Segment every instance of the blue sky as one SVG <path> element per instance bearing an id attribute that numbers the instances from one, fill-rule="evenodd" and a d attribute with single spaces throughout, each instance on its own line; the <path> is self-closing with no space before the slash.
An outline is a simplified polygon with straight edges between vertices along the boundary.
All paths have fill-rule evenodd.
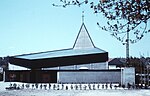
<path id="1" fill-rule="evenodd" d="M 96 24 L 96 23 L 99 19 L 100 24 L 106 23 L 105 22 L 105 18 L 100 15 L 95 15 L 92 10 L 87 7 L 89 6 L 76 7 L 74 6 L 66 8 L 61 8 L 53 7 L 52 4 L 55 3 L 59 2 L 61 0 L 0 0 L 0 57 L 6 56 L 10 56 L 23 54 L 39 52 L 54 50 L 64 49 L 68 48 L 72 48 L 73 45 L 80 28 L 82 23 L 82 11 L 85 11 L 85 24 L 91 36 L 96 47 L 97 47 L 109 52 L 109 56 L 110 58 L 115 57 L 125 57 L 125 46 L 123 46 L 120 42 L 110 35 L 110 33 L 100 30 Z M 137 43 L 130 46 L 130 56 L 134 56 L 139 57 L 140 55 L 141 54 L 145 56 L 150 56 L 150 42 L 149 44 L 150 37 L 150 33 L 145 35 L 143 39 Z M 150 24 L 147 26 L 150 27 Z"/>

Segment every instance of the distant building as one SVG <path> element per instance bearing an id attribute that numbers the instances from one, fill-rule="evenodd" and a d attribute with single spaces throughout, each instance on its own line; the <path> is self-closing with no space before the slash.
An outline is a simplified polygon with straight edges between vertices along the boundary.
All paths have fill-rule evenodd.
<path id="1" fill-rule="evenodd" d="M 126 59 L 124 58 L 110 58 L 108 61 L 108 68 L 111 69 L 121 69 L 119 68 L 124 67 L 125 62 L 126 64 Z"/>
<path id="2" fill-rule="evenodd" d="M 108 52 L 105 51 L 96 47 L 93 42 L 86 28 L 84 23 L 83 23 L 79 31 L 78 35 L 72 48 L 67 49 L 50 51 L 37 53 L 26 54 L 14 56 L 9 57 L 9 66 L 14 69 L 9 69 L 9 70 L 5 72 L 5 81 L 10 82 L 14 81 L 23 82 L 30 82 L 37 83 L 41 82 L 52 83 L 60 82 L 65 83 L 115 83 L 120 83 L 124 84 L 131 83 L 135 83 L 135 76 L 134 68 L 116 69 L 109 69 L 108 62 Z M 23 68 L 18 68 L 21 67 Z"/>
<path id="3" fill-rule="evenodd" d="M 137 84 L 141 84 L 145 85 L 150 86 L 150 59 L 149 57 L 145 58 L 144 57 L 138 58 L 132 58 L 131 56 L 130 61 L 130 65 L 128 66 L 136 68 L 135 69 L 135 80 L 136 78 L 135 83 Z M 125 65 L 126 63 L 126 59 L 124 58 L 110 58 L 108 61 L 109 70 L 110 69 L 122 69 L 126 67 Z"/>

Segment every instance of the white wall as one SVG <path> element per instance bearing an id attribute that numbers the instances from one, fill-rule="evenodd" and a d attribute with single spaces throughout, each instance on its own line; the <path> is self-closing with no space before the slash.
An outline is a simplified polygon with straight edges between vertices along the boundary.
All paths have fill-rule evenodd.
<path id="1" fill-rule="evenodd" d="M 122 84 L 124 84 L 126 87 L 128 83 L 133 84 L 135 84 L 135 68 L 133 67 L 127 67 L 123 69 L 122 68 L 121 74 L 121 76 Z"/>
<path id="2" fill-rule="evenodd" d="M 109 69 L 116 69 L 116 65 L 109 65 Z"/>
<path id="3" fill-rule="evenodd" d="M 70 83 L 74 82 L 79 83 L 84 83 L 82 82 L 87 83 L 95 82 L 100 83 L 98 82 L 103 83 L 108 83 L 112 82 L 117 83 L 115 82 L 120 83 L 121 83 L 121 72 L 119 71 L 82 71 L 78 72 L 76 71 L 72 72 L 74 71 L 70 72 L 65 72 L 61 71 L 63 72 L 58 72 L 58 75 L 59 79 L 58 77 L 59 81 L 58 79 L 59 82 Z"/>
<path id="4" fill-rule="evenodd" d="M 15 65 L 9 63 L 8 68 L 9 66 L 9 70 L 30 70 L 28 68 L 22 67 Z"/>

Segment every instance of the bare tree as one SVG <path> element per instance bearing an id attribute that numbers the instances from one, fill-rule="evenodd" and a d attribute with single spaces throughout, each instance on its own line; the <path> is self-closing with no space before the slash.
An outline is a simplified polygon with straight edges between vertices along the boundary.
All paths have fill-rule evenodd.
<path id="1" fill-rule="evenodd" d="M 124 45 L 126 45 L 126 57 L 129 58 L 129 43 L 133 44 L 136 43 L 143 38 L 144 34 L 150 32 L 150 24 L 148 26 L 148 23 L 150 23 L 149 19 L 150 19 L 150 1 L 148 0 L 60 0 L 60 4 L 53 4 L 53 6 L 59 7 L 63 7 L 65 8 L 69 6 L 77 6 L 79 7 L 85 5 L 89 5 L 89 8 L 93 10 L 94 14 L 102 14 L 106 19 L 107 24 L 104 26 L 98 22 L 97 23 L 98 26 L 103 30 L 110 32 L 110 34 L 118 40 Z M 101 20 L 101 18 L 98 19 Z"/>

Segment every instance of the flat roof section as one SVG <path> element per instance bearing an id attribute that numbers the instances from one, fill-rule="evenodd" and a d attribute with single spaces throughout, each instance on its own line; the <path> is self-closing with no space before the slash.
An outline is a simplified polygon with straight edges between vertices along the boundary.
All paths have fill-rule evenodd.
<path id="1" fill-rule="evenodd" d="M 63 57 L 70 56 L 85 55 L 92 54 L 103 53 L 107 53 L 105 51 L 98 48 L 94 48 L 80 49 L 75 49 L 69 48 L 71 49 L 67 49 L 52 51 L 43 52 L 35 53 L 27 54 L 15 56 L 12 57 L 16 58 L 25 59 L 32 60 L 39 59 L 50 58 Z"/>
<path id="2" fill-rule="evenodd" d="M 95 49 L 89 50 L 91 49 L 88 49 L 84 50 L 64 50 L 63 52 L 61 51 L 52 52 L 52 55 L 51 52 L 45 53 L 41 53 L 31 54 L 16 56 L 9 57 L 9 62 L 12 64 L 24 67 L 33 69 L 44 68 L 56 67 L 61 66 L 65 66 L 76 65 L 92 63 L 105 62 L 108 60 L 108 53 L 104 51 L 100 51 L 99 49 Z"/>

